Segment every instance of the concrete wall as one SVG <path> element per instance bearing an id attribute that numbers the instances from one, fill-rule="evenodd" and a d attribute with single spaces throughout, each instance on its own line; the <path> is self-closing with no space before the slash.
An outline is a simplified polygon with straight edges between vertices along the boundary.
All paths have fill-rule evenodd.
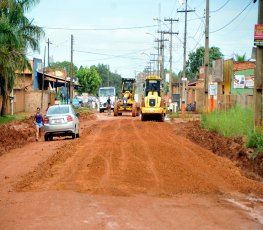
<path id="1" fill-rule="evenodd" d="M 40 90 L 35 90 L 37 91 L 26 92 L 25 97 L 25 112 L 35 112 L 37 108 L 37 107 L 41 107 L 41 103 L 42 91 Z M 44 92 L 43 97 L 43 106 L 41 110 L 43 112 L 44 112 L 46 108 L 49 101 L 49 92 Z"/>

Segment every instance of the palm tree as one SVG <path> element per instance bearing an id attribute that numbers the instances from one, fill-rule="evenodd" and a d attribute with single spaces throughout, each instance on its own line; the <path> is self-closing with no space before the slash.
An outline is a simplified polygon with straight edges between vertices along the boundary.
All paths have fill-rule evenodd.
<path id="1" fill-rule="evenodd" d="M 28 60 L 26 56 L 26 53 L 29 48 L 36 50 L 38 49 L 40 39 L 44 34 L 43 29 L 33 24 L 33 20 L 29 20 L 25 15 L 25 13 L 28 9 L 40 1 L 36 0 L 2 0 L 0 3 L 0 82 L 1 84 L 0 93 L 3 97 L 2 109 L 1 110 L 1 115 L 6 115 L 9 95 L 14 83 L 16 70 L 22 70 L 26 67 L 31 68 Z"/>

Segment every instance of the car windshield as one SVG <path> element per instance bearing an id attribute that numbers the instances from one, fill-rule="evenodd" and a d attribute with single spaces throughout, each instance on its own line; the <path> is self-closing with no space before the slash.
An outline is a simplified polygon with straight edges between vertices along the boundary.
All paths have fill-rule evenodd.
<path id="1" fill-rule="evenodd" d="M 105 89 L 100 89 L 99 91 L 99 95 L 102 96 L 106 97 L 110 96 L 114 96 L 114 88 L 103 88 Z"/>
<path id="2" fill-rule="evenodd" d="M 53 106 L 55 107 L 50 107 L 48 110 L 47 115 L 60 114 L 70 113 L 69 112 L 69 107 L 67 106 Z"/>

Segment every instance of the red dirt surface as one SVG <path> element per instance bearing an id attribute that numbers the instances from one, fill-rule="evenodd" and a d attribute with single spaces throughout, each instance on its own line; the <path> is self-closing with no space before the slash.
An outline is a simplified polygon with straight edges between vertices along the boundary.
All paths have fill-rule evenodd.
<path id="1" fill-rule="evenodd" d="M 225 137 L 214 132 L 210 132 L 207 130 L 200 127 L 200 121 L 181 122 L 177 123 L 175 120 L 176 124 L 175 129 L 175 133 L 184 136 L 200 146 L 210 150 L 217 155 L 229 158 L 237 166 L 241 169 L 243 174 L 253 179 L 257 180 L 262 181 L 263 173 L 263 153 L 259 153 L 255 159 L 252 159 L 251 156 L 254 150 L 245 147 L 244 138 L 240 137 L 231 138 L 229 137 Z"/>
<path id="2" fill-rule="evenodd" d="M 202 135 L 203 131 L 197 128 L 199 123 L 193 123 L 193 127 L 187 123 L 151 122 L 142 122 L 138 119 L 130 116 L 114 117 L 105 114 L 81 116 L 81 134 L 79 139 L 57 138 L 48 142 L 43 141 L 30 143 L 7 152 L 0 157 L 0 229 L 179 229 L 262 229 L 263 223 L 263 185 L 258 181 L 247 178 L 234 163 L 227 158 L 219 156 L 187 139 L 183 135 L 194 138 L 188 133 Z M 220 144 L 216 149 L 224 148 L 227 152 L 231 143 L 226 141 L 224 146 Z M 202 143 L 210 139 L 204 134 Z M 13 139 L 13 145 L 16 146 L 16 139 Z"/>

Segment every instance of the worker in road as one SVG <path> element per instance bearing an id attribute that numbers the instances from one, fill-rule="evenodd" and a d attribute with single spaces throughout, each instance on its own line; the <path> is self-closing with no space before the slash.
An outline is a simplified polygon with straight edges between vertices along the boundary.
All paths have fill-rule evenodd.
<path id="1" fill-rule="evenodd" d="M 108 115 L 112 114 L 111 113 L 111 100 L 109 95 L 107 101 L 107 105 Z"/>

